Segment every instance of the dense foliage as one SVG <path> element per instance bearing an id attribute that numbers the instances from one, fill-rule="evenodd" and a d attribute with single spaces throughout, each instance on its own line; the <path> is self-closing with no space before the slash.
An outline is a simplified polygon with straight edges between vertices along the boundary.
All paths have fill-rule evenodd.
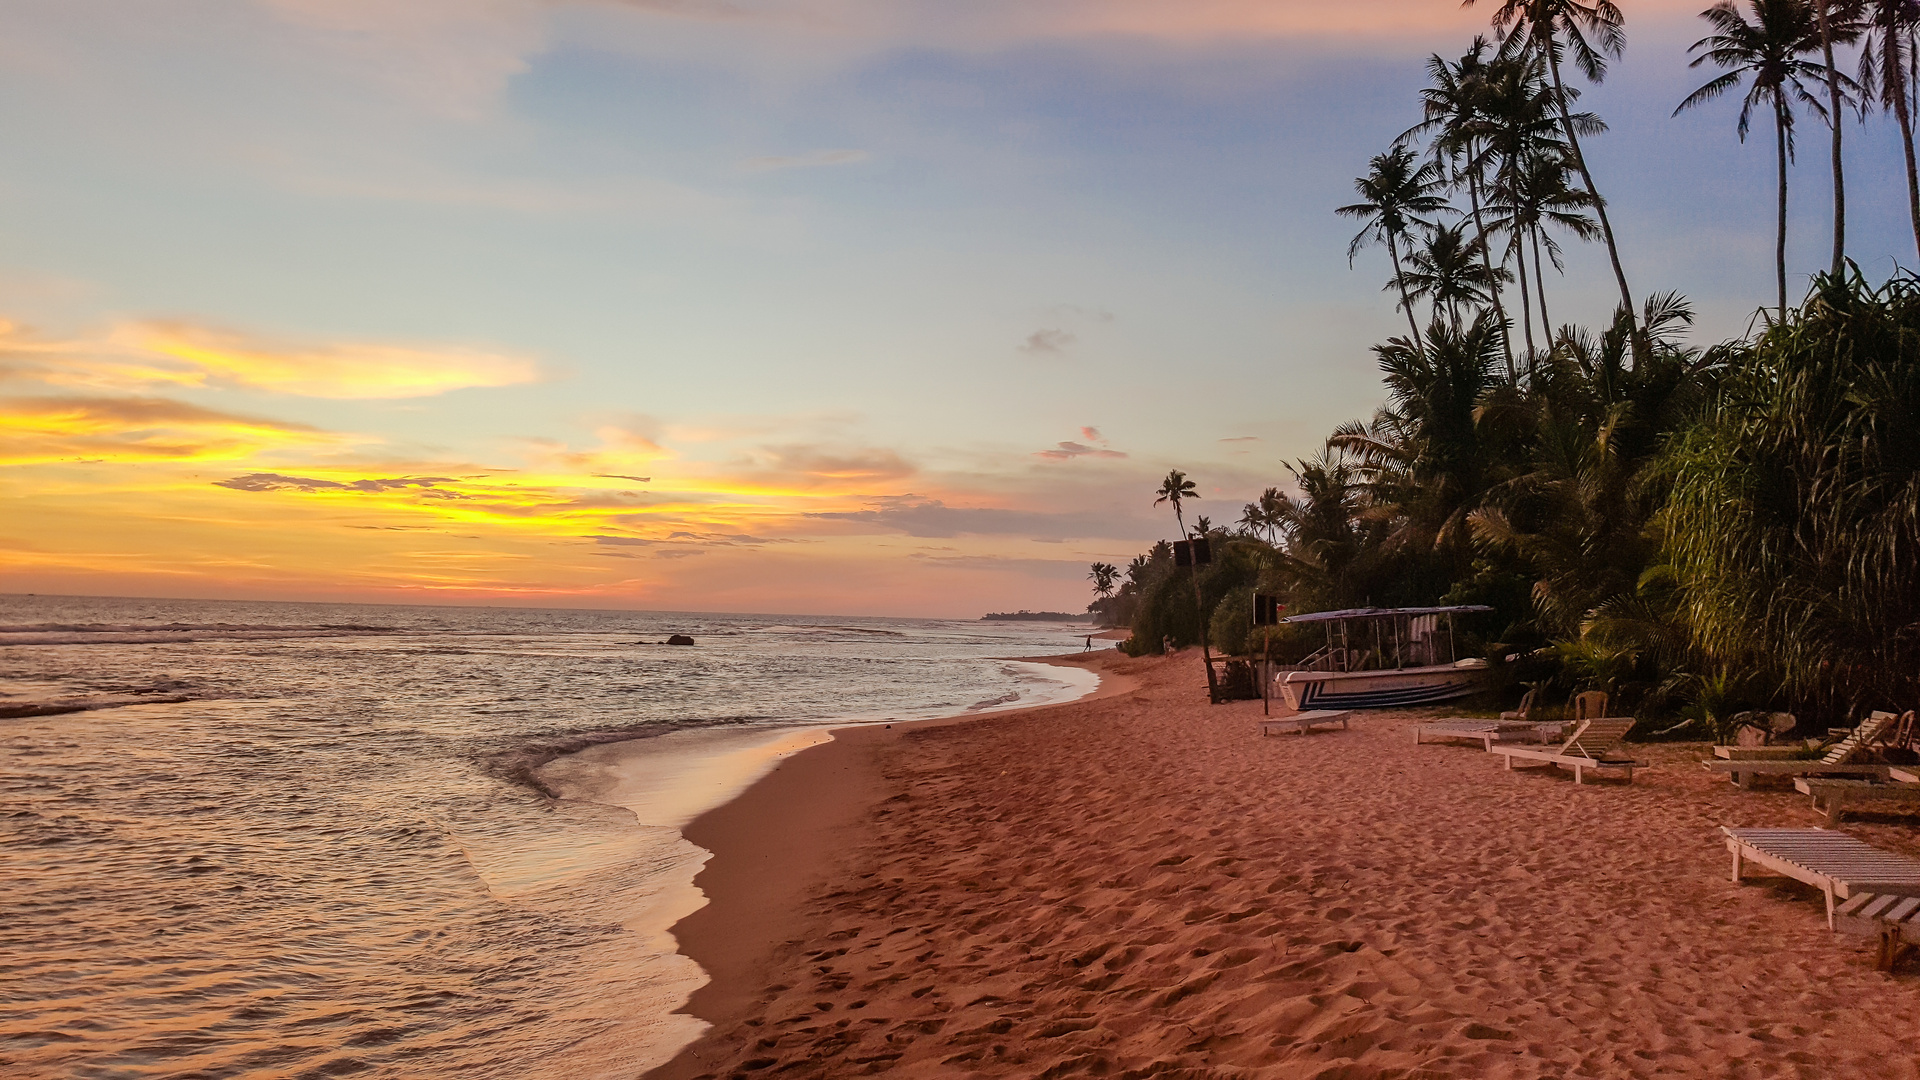
<path id="1" fill-rule="evenodd" d="M 1286 465 L 1290 481 L 1246 505 L 1234 533 L 1198 519 L 1215 552 L 1211 566 L 1183 569 L 1163 541 L 1116 575 L 1096 564 L 1097 614 L 1131 629 L 1135 654 L 1207 639 L 1224 652 L 1294 654 L 1312 646 L 1305 635 L 1251 627 L 1255 591 L 1279 595 L 1295 613 L 1355 606 L 1482 602 L 1493 607 L 1464 640 L 1515 657 L 1538 685 L 1610 691 L 1619 707 L 1724 736 L 1730 712 L 1755 707 L 1788 708 L 1816 727 L 1871 709 L 1920 705 L 1920 354 L 1920 280 L 1902 271 L 1877 289 L 1838 257 L 1797 310 L 1776 290 L 1752 337 L 1703 350 L 1685 343 L 1693 313 L 1677 293 L 1626 304 L 1627 282 L 1580 141 L 1606 130 L 1598 116 L 1576 110 L 1575 72 L 1597 82 L 1626 41 L 1618 8 L 1576 0 L 1508 0 L 1496 10 L 1497 43 L 1477 39 L 1458 61 L 1431 58 L 1422 120 L 1373 161 L 1342 214 L 1362 223 L 1349 255 L 1378 243 L 1394 271 L 1387 285 L 1410 331 L 1374 348 L 1388 400 L 1371 419 L 1339 425 L 1317 455 Z M 1765 107 L 1784 163 L 1800 109 L 1838 133 L 1849 105 L 1859 117 L 1875 102 L 1898 119 L 1911 163 L 1917 3 L 1748 0 L 1750 19 L 1727 0 L 1702 14 L 1715 33 L 1694 46 L 1695 59 L 1723 70 L 1683 104 L 1700 105 L 1749 81 L 1738 122 L 1743 138 L 1753 106 Z M 1546 269 L 1563 265 L 1562 239 L 1604 243 L 1624 302 L 1598 332 L 1550 322 Z M 1178 472 L 1159 493 L 1187 536 L 1181 500 L 1198 498 Z M 1859 80 L 1841 73 L 1833 49 L 1859 46 Z M 1907 192 L 1920 246 L 1920 181 L 1910 164 Z M 1836 155 L 1836 253 L 1843 219 Z M 1774 209 L 1784 230 L 1785 170 Z M 1785 280 L 1783 232 L 1775 285 Z"/>

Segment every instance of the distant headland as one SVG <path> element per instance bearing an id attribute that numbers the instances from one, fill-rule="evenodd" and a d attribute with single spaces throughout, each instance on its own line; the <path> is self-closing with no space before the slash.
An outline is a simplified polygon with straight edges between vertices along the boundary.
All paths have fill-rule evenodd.
<path id="1" fill-rule="evenodd" d="M 1023 609 L 1013 613 L 990 613 L 983 616 L 981 621 L 1048 621 L 1069 622 L 1090 620 L 1092 616 L 1086 613 L 1077 614 L 1062 612 L 1034 612 Z"/>

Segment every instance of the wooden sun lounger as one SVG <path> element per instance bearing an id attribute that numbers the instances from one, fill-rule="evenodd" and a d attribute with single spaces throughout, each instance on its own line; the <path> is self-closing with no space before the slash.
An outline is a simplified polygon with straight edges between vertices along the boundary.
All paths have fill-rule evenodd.
<path id="1" fill-rule="evenodd" d="M 1835 910 L 1834 928 L 1838 933 L 1879 938 L 1879 947 L 1876 966 L 1880 971 L 1891 971 L 1908 947 L 1920 944 L 1920 897 L 1857 892 Z"/>
<path id="2" fill-rule="evenodd" d="M 1558 747 L 1537 749 L 1513 747 L 1493 747 L 1490 752 L 1503 756 L 1506 769 L 1514 769 L 1516 759 L 1573 768 L 1576 784 L 1584 783 L 1584 773 L 1590 769 L 1624 770 L 1626 780 L 1631 783 L 1633 769 L 1647 767 L 1642 763 L 1628 759 L 1611 757 L 1612 750 L 1634 723 L 1633 718 L 1602 718 L 1581 721 L 1570 738 Z"/>
<path id="3" fill-rule="evenodd" d="M 1317 710 L 1295 714 L 1291 716 L 1266 719 L 1260 722 L 1262 736 L 1288 731 L 1305 734 L 1316 725 L 1338 723 L 1342 729 L 1347 729 L 1350 712 L 1346 710 Z"/>
<path id="4" fill-rule="evenodd" d="M 1715 760 L 1702 762 L 1710 772 L 1730 774 L 1733 783 L 1743 788 L 1750 787 L 1753 777 L 1761 775 L 1778 776 L 1796 776 L 1812 774 L 1887 778 L 1887 765 L 1854 764 L 1853 760 L 1883 734 L 1898 719 L 1893 713 L 1875 712 L 1819 759 L 1767 760 Z"/>
<path id="5" fill-rule="evenodd" d="M 1416 724 L 1414 728 L 1414 741 L 1417 746 L 1431 739 L 1458 739 L 1482 742 L 1487 750 L 1491 750 L 1495 742 L 1504 741 L 1544 742 L 1548 737 L 1559 732 L 1563 725 L 1556 722 L 1503 721 L 1457 719 L 1429 721 Z"/>
<path id="6" fill-rule="evenodd" d="M 1887 895 L 1920 896 L 1920 862 L 1873 847 L 1845 833 L 1823 829 L 1737 829 L 1721 827 L 1732 856 L 1732 880 L 1741 881 L 1745 864 L 1751 863 L 1823 890 L 1830 929 L 1835 927 L 1836 898 L 1846 900 L 1863 891 Z"/>
<path id="7" fill-rule="evenodd" d="M 1866 779 L 1797 777 L 1794 782 L 1797 791 L 1811 796 L 1816 811 L 1824 800 L 1827 825 L 1837 824 L 1848 808 L 1865 809 L 1871 807 L 1897 812 L 1904 808 L 1912 812 L 1920 812 L 1920 785 L 1908 783 L 1884 783 Z"/>

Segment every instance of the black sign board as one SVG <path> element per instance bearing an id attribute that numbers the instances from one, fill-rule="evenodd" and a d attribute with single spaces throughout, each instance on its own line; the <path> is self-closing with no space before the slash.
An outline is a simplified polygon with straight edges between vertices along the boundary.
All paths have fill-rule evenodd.
<path id="1" fill-rule="evenodd" d="M 1253 616 L 1253 624 L 1257 626 L 1277 625 L 1279 621 L 1280 614 L 1285 608 L 1278 597 L 1256 593 L 1254 597 Z"/>
<path id="2" fill-rule="evenodd" d="M 1204 537 L 1197 537 L 1190 540 L 1177 541 L 1173 543 L 1174 559 L 1175 565 L 1179 567 L 1200 566 L 1211 565 L 1210 541 Z"/>

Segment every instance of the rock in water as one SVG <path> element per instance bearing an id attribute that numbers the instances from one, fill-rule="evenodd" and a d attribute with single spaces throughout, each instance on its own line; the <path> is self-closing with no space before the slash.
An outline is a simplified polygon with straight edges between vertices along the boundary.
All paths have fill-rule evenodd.
<path id="1" fill-rule="evenodd" d="M 666 644 L 680 646 L 691 646 L 695 644 L 694 639 L 689 636 L 680 634 L 676 634 L 671 636 L 667 639 Z"/>

